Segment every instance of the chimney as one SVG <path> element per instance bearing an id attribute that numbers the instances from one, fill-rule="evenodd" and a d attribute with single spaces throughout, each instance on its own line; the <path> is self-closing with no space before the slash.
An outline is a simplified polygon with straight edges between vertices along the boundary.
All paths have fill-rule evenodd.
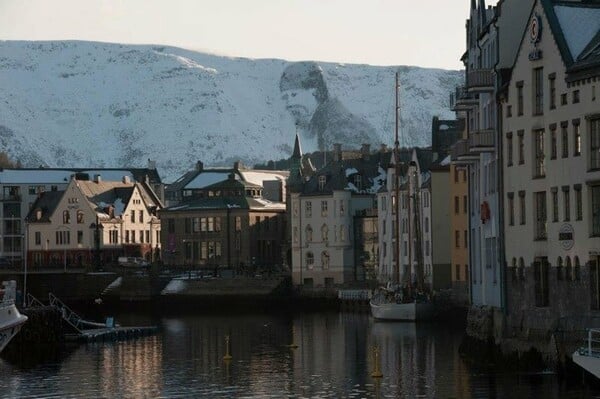
<path id="1" fill-rule="evenodd" d="M 342 153 L 341 144 L 339 143 L 334 143 L 333 146 L 333 160 L 334 162 L 338 162 L 341 161 L 342 157 Z"/>
<path id="2" fill-rule="evenodd" d="M 99 174 L 95 174 L 94 177 L 94 182 L 97 183 L 101 183 L 102 179 L 101 180 L 101 175 Z"/>
<path id="3" fill-rule="evenodd" d="M 234 168 L 235 170 L 239 170 L 244 169 L 244 166 L 242 162 L 238 160 L 239 161 L 234 162 Z"/>
<path id="4" fill-rule="evenodd" d="M 128 176 L 123 176 L 122 181 L 125 184 L 130 184 L 131 182 L 130 177 Z"/>
<path id="5" fill-rule="evenodd" d="M 368 160 L 370 155 L 370 144 L 365 144 L 367 143 L 361 145 L 361 155 L 364 160 Z"/>
<path id="6" fill-rule="evenodd" d="M 156 161 L 149 159 L 148 160 L 148 164 L 147 164 L 148 169 L 152 169 L 155 170 L 156 168 Z"/>
<path id="7" fill-rule="evenodd" d="M 201 172 L 203 171 L 203 162 L 201 161 L 197 161 L 196 164 L 196 171 Z"/>

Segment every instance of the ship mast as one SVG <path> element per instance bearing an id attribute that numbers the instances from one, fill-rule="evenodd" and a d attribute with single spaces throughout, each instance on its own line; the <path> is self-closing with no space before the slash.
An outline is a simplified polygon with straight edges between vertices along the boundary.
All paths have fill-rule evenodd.
<path id="1" fill-rule="evenodd" d="M 395 220 L 394 233 L 396 241 L 394 245 L 394 255 L 395 259 L 393 280 L 395 284 L 400 284 L 400 255 L 399 251 L 400 243 L 400 236 L 399 232 L 400 220 L 400 199 L 399 197 L 400 191 L 399 187 L 400 183 L 400 160 L 399 137 L 399 100 L 398 96 L 399 88 L 399 79 L 398 72 L 396 72 L 395 77 L 395 132 L 394 153 L 395 171 L 393 185 L 394 183 L 394 188 L 395 204 L 392 200 L 393 211 L 395 214 Z"/>

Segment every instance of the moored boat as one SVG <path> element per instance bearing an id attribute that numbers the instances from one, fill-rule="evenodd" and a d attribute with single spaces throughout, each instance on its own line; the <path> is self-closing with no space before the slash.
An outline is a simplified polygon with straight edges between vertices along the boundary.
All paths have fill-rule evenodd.
<path id="1" fill-rule="evenodd" d="M 6 281 L 2 283 L 2 289 L 0 289 L 0 353 L 20 330 L 23 325 L 27 320 L 27 316 L 20 314 L 15 304 L 16 294 L 16 281 Z"/>
<path id="2" fill-rule="evenodd" d="M 600 344 L 600 330 L 596 329 L 588 329 L 588 337 L 586 341 L 586 346 L 575 351 L 572 356 L 573 362 L 592 374 L 597 378 L 600 378 L 600 348 L 598 344 Z"/>

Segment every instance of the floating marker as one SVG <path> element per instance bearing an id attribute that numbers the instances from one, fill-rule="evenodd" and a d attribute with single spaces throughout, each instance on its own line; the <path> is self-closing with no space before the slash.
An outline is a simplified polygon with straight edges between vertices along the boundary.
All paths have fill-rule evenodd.
<path id="1" fill-rule="evenodd" d="M 226 335 L 225 338 L 226 353 L 223 358 L 224 361 L 228 361 L 232 360 L 232 357 L 230 353 L 230 339 L 229 335 Z"/>
<path id="2" fill-rule="evenodd" d="M 375 370 L 371 373 L 371 377 L 373 378 L 377 378 L 378 379 L 383 377 L 383 375 L 381 371 L 380 372 L 379 361 L 379 350 L 377 346 L 373 347 L 374 357 Z"/>

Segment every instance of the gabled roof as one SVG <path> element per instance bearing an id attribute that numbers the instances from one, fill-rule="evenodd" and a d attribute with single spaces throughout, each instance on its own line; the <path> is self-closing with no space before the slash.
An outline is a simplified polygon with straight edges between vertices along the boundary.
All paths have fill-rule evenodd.
<path id="1" fill-rule="evenodd" d="M 120 216 L 129 202 L 136 187 L 137 188 L 147 208 L 160 207 L 160 203 L 156 203 L 151 195 L 138 183 L 111 182 L 103 181 L 98 182 L 90 181 L 77 181 L 77 185 L 90 204 L 91 208 L 100 213 L 105 213 L 104 211 L 107 206 L 113 206 L 115 209 L 115 216 Z"/>
<path id="2" fill-rule="evenodd" d="M 47 191 L 41 193 L 33 204 L 29 213 L 26 217 L 26 221 L 33 221 L 41 223 L 47 222 L 46 223 L 50 222 L 50 217 L 58 205 L 65 191 Z M 38 221 L 36 214 L 38 210 L 41 211 L 41 217 Z"/>

